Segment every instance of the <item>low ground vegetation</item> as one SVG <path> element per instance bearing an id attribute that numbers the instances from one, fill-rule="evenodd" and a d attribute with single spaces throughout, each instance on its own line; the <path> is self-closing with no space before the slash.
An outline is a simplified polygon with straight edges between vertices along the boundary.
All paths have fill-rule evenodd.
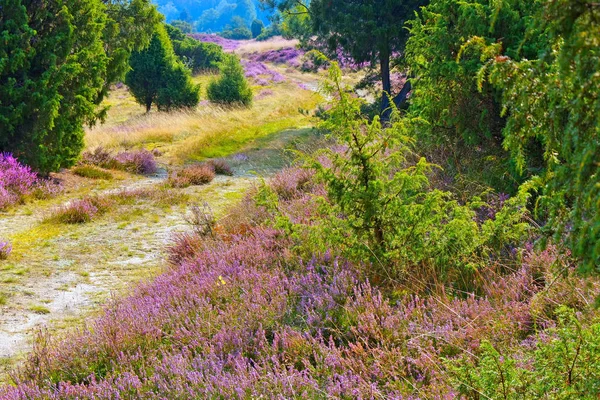
<path id="1" fill-rule="evenodd" d="M 99 168 L 93 166 L 87 165 L 80 165 L 73 168 L 72 169 L 73 174 L 83 177 L 93 179 L 100 179 L 109 180 L 113 178 L 113 175 L 109 172 Z"/>
<path id="2" fill-rule="evenodd" d="M 82 166 L 87 165 L 89 173 L 89 166 L 95 166 L 106 169 L 122 170 L 132 173 L 147 175 L 151 175 L 157 172 L 158 168 L 154 155 L 151 152 L 144 149 L 132 151 L 126 151 L 115 154 L 108 150 L 102 147 L 98 147 L 92 151 L 84 152 L 82 156 Z M 81 166 L 75 170 L 75 173 L 83 171 Z"/>
<path id="3" fill-rule="evenodd" d="M 159 186 L 150 188 L 128 189 L 100 196 L 89 196 L 71 201 L 54 209 L 45 217 L 44 222 L 49 223 L 76 224 L 87 223 L 101 216 L 119 205 L 129 204 L 138 200 L 149 200 L 161 206 L 167 207 L 173 204 L 179 204 L 185 199 L 186 195 L 182 193 L 169 189 L 163 186 Z M 175 187 L 185 187 L 183 186 L 178 186 L 172 185 Z"/>
<path id="4" fill-rule="evenodd" d="M 40 177 L 27 166 L 20 163 L 15 157 L 8 153 L 0 153 L 0 210 L 6 209 L 17 204 L 25 202 L 29 198 L 46 198 L 54 196 L 61 192 L 61 185 L 49 179 L 45 179 Z"/>
<path id="5" fill-rule="evenodd" d="M 268 0 L 266 5 L 293 12 L 283 17 L 283 30 L 317 34 L 316 41 L 327 39 L 330 52 L 352 53 L 352 63 L 380 60 L 382 88 L 391 87 L 390 58 L 406 55 L 405 75 L 396 74 L 397 82 L 416 87 L 405 104 L 376 91 L 385 107 L 380 113 L 344 82 L 341 66 L 314 53 L 304 61 L 331 65 L 326 82 L 321 82 L 329 104 L 318 108 L 313 144 L 296 153 L 297 162 L 268 179 L 260 179 L 239 202 L 218 219 L 202 196 L 191 199 L 189 193 L 208 194 L 214 185 L 233 185 L 234 179 L 214 176 L 233 172 L 222 156 L 237 166 L 252 159 L 244 146 L 250 142 L 264 164 L 270 149 L 259 149 L 263 140 L 283 137 L 280 127 L 308 122 L 311 113 L 294 101 L 281 105 L 281 100 L 309 95 L 282 70 L 298 60 L 286 51 L 269 51 L 244 63 L 246 77 L 269 93 L 240 108 L 223 99 L 241 88 L 252 90 L 235 55 L 206 91 L 224 95 L 201 110 L 139 117 L 114 125 L 108 142 L 117 155 L 100 148 L 83 156 L 86 165 L 143 173 L 146 164 L 157 166 L 151 153 L 130 148 L 160 148 L 161 161 L 170 160 L 170 175 L 154 186 L 73 197 L 37 228 L 40 232 L 85 227 L 143 199 L 149 202 L 129 211 L 142 216 L 147 205 L 169 207 L 175 202 L 188 230 L 175 233 L 166 253 L 168 265 L 157 277 L 112 300 L 85 327 L 58 335 L 37 334 L 32 354 L 12 373 L 13 385 L 0 388 L 0 397 L 9 399 L 84 398 L 329 398 L 594 399 L 600 397 L 600 325 L 597 232 L 597 85 L 598 5 L 591 0 L 568 0 L 492 2 L 485 0 L 431 0 L 405 28 L 393 14 L 407 15 L 401 8 L 376 10 L 389 19 L 378 25 L 375 45 L 348 35 L 357 26 L 341 16 L 361 14 L 361 24 L 372 24 L 363 9 L 347 2 L 313 2 L 309 5 Z M 16 255 L 7 242 L 0 242 L 12 259 L 20 257 L 32 234 L 8 237 L 16 246 Z M 209 36 L 248 56 L 258 43 L 241 44 Z M 51 309 L 38 303 L 28 305 L 30 312 L 42 315 Z M 286 75 L 280 83 L 265 78 L 269 70 Z M 485 166 L 473 169 L 477 155 L 485 155 Z M 88 140 L 99 142 L 107 136 L 91 131 Z M 409 1 L 405 4 L 410 11 L 427 2 Z M 0 283 L 15 282 L 19 269 Z M 299 7 L 319 14 L 295 13 Z M 11 299 L 2 291 L 0 305 Z"/>

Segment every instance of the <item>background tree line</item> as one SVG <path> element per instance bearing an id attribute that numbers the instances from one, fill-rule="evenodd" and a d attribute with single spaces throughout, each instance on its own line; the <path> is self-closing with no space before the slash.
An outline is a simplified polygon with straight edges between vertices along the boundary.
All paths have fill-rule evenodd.
<path id="1" fill-rule="evenodd" d="M 167 22 L 172 23 L 178 23 L 183 22 L 188 24 L 190 30 L 197 32 L 218 32 L 240 28 L 240 24 L 246 29 L 250 29 L 252 23 L 256 20 L 268 25 L 271 12 L 263 10 L 258 0 L 153 0 L 158 7 L 159 11 L 165 15 Z"/>

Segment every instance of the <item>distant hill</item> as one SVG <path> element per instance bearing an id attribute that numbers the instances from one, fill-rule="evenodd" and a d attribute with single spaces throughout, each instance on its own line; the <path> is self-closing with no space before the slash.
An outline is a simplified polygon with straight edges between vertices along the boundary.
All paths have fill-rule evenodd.
<path id="1" fill-rule="evenodd" d="M 228 28 L 231 24 L 234 17 L 239 17 L 243 19 L 249 27 L 253 20 L 257 18 L 261 20 L 268 26 L 270 13 L 261 10 L 260 5 L 258 0 L 152 0 L 158 7 L 160 12 L 165 15 L 167 22 L 175 20 L 182 20 L 192 24 L 196 32 L 219 32 Z"/>

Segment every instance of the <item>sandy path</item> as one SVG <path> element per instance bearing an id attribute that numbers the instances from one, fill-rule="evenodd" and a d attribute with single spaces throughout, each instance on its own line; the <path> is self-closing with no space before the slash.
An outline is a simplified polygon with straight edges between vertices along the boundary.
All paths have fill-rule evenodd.
<path id="1" fill-rule="evenodd" d="M 0 295 L 4 295 L 4 302 L 0 302 L 0 365 L 4 366 L 5 371 L 0 371 L 0 382 L 7 379 L 6 371 L 30 350 L 36 332 L 44 328 L 58 333 L 80 325 L 103 306 L 110 296 L 125 294 L 136 282 L 154 278 L 165 266 L 165 251 L 175 232 L 191 230 L 184 217 L 190 203 L 207 202 L 217 217 L 242 197 L 247 190 L 261 179 L 271 175 L 288 164 L 290 159 L 284 149 L 296 146 L 312 134 L 310 130 L 303 129 L 283 132 L 261 140 L 230 159 L 235 171 L 234 177 L 218 176 L 211 184 L 184 189 L 190 201 L 168 207 L 142 202 L 122 207 L 88 224 L 76 225 L 48 225 L 40 222 L 52 207 L 82 196 L 81 191 L 68 194 L 41 207 L 21 206 L 9 215 L 0 215 L 0 237 L 18 237 L 19 242 L 15 242 L 15 250 L 8 261 L 0 262 Z M 152 178 L 130 177 L 101 188 L 89 187 L 86 193 L 103 194 L 120 190 L 154 185 L 167 178 L 165 171 Z"/>

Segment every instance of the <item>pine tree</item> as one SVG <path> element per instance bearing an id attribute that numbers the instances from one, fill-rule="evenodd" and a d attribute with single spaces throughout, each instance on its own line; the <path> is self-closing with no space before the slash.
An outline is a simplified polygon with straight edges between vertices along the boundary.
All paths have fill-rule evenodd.
<path id="1" fill-rule="evenodd" d="M 255 38 L 257 37 L 263 32 L 264 28 L 264 23 L 260 20 L 256 19 L 252 21 L 251 27 L 252 37 Z"/>
<path id="2" fill-rule="evenodd" d="M 374 67 L 379 67 L 379 76 L 384 94 L 382 95 L 381 104 L 382 118 L 388 119 L 391 112 L 389 96 L 395 95 L 394 101 L 398 106 L 405 101 L 411 88 L 409 81 L 398 94 L 391 93 L 391 62 L 394 56 L 402 52 L 408 37 L 405 22 L 413 17 L 420 7 L 428 4 L 428 0 L 280 0 L 260 0 L 264 7 L 278 10 L 285 15 L 291 16 L 286 23 L 289 29 L 293 24 L 293 30 L 300 29 L 306 37 L 305 28 L 307 24 L 306 18 L 298 18 L 304 14 L 309 15 L 314 35 L 334 53 L 341 50 L 357 63 L 370 63 Z"/>
<path id="3" fill-rule="evenodd" d="M 95 105 L 103 90 L 107 74 L 108 60 L 102 40 L 106 22 L 105 8 L 100 0 L 0 0 L 0 116 L 0 152 L 12 152 L 21 161 L 44 173 L 73 165 L 77 159 L 83 146 L 83 123 L 93 123 L 99 116 Z"/>
<path id="4" fill-rule="evenodd" d="M 181 108 L 191 108 L 197 105 L 199 98 L 199 86 L 193 85 L 191 81 L 189 72 L 175 56 L 171 42 L 164 27 L 160 25 L 157 29 L 147 49 L 133 53 L 130 59 L 131 71 L 127 72 L 126 82 L 137 102 L 145 106 L 148 113 L 151 109 L 152 105 L 156 104 L 160 111 Z"/>
<path id="5" fill-rule="evenodd" d="M 228 55 L 221 68 L 221 74 L 220 78 L 211 82 L 207 89 L 207 93 L 209 100 L 216 103 L 229 105 L 236 104 L 240 104 L 248 107 L 252 102 L 253 96 L 252 90 L 247 81 L 244 74 L 244 70 L 238 58 L 234 55 Z"/>
<path id="6" fill-rule="evenodd" d="M 507 120 L 504 145 L 509 150 L 520 168 L 526 168 L 529 157 L 528 144 L 531 140 L 540 140 L 543 145 L 543 154 L 547 172 L 539 178 L 541 196 L 537 204 L 538 210 L 547 212 L 548 222 L 543 229 L 559 243 L 565 239 L 570 246 L 573 255 L 581 259 L 580 270 L 589 274 L 600 275 L 600 82 L 599 74 L 600 58 L 600 4 L 594 0 L 550 0 L 542 2 L 542 10 L 534 15 L 528 37 L 542 36 L 548 43 L 538 59 L 520 59 L 496 44 L 487 42 L 483 36 L 470 41 L 483 46 L 483 54 L 490 57 L 480 76 L 480 84 L 486 78 L 502 91 L 503 104 L 506 108 Z"/>
<path id="7" fill-rule="evenodd" d="M 102 0 L 106 8 L 107 21 L 104 31 L 105 48 L 109 61 L 107 69 L 107 75 L 104 89 L 97 101 L 99 104 L 108 92 L 110 85 L 123 80 L 129 68 L 129 58 L 134 51 L 140 51 L 148 46 L 155 30 L 156 25 L 160 23 L 163 17 L 157 10 L 150 0 Z"/>

